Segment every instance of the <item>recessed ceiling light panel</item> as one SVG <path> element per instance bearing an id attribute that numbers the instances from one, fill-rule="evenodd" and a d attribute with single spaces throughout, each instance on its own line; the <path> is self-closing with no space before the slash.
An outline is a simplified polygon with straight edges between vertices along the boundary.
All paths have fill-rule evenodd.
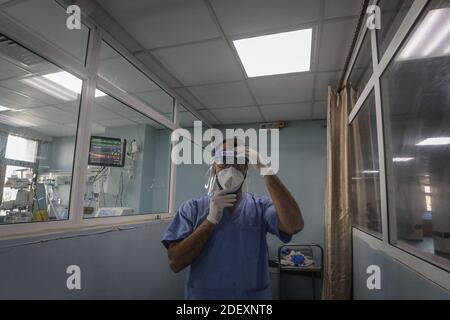
<path id="1" fill-rule="evenodd" d="M 406 162 L 410 161 L 414 159 L 413 157 L 395 157 L 394 159 L 393 157 L 393 162 Z"/>
<path id="2" fill-rule="evenodd" d="M 82 80 L 67 72 L 62 71 L 60 72 L 46 74 L 42 76 L 38 76 L 26 78 L 21 80 L 26 83 L 45 93 L 60 99 L 67 101 L 72 101 L 78 99 L 78 95 L 81 94 L 82 86 Z M 97 89 L 96 89 L 95 93 L 95 97 L 101 97 L 106 95 L 105 93 Z"/>
<path id="3" fill-rule="evenodd" d="M 423 20 L 414 32 L 401 52 L 398 60 L 404 60 L 419 59 L 445 56 L 450 54 L 449 44 L 450 40 L 450 8 L 442 8 L 429 11 Z"/>
<path id="4" fill-rule="evenodd" d="M 255 77 L 280 74 L 309 71 L 311 62 L 312 28 L 300 30 L 280 33 L 232 41 L 237 51 L 248 77 Z"/>
<path id="5" fill-rule="evenodd" d="M 450 137 L 434 137 L 432 138 L 428 138 L 415 145 L 419 146 L 431 146 L 446 145 L 450 144 Z"/>

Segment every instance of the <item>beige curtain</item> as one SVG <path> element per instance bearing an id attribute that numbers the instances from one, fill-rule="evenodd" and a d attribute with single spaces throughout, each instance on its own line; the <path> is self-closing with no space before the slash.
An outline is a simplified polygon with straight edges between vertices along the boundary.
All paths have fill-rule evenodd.
<path id="1" fill-rule="evenodd" d="M 355 99 L 355 91 L 347 85 L 339 92 L 329 87 L 328 92 L 327 131 L 327 161 L 326 184 L 325 213 L 325 235 L 324 258 L 324 277 L 322 295 L 322 299 L 350 299 L 352 294 L 352 250 L 351 227 L 352 223 L 349 199 L 349 137 L 348 116 Z"/>

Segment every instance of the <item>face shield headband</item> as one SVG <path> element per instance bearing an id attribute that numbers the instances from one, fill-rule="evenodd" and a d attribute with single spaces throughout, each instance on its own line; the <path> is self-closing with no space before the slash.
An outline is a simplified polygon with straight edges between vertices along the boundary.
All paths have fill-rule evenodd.
<path id="1" fill-rule="evenodd" d="M 205 187 L 209 195 L 211 195 L 214 189 L 216 182 L 218 187 L 221 190 L 225 189 L 220 183 L 218 178 L 215 165 L 224 165 L 243 164 L 247 165 L 249 161 L 247 156 L 244 154 L 238 154 L 234 151 L 230 150 L 220 150 L 216 151 L 213 157 L 213 161 L 207 172 L 208 178 Z M 242 187 L 245 181 L 248 172 L 244 172 L 242 181 L 236 191 L 231 193 L 237 193 Z"/>

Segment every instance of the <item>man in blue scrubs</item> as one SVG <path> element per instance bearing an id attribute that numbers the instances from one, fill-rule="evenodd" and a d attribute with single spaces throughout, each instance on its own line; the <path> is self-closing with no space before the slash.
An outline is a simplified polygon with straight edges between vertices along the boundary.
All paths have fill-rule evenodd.
<path id="1" fill-rule="evenodd" d="M 163 237 L 162 242 L 167 249 L 171 269 L 176 273 L 188 266 L 185 290 L 185 299 L 271 299 L 271 290 L 269 280 L 266 232 L 276 235 L 282 242 L 290 242 L 292 235 L 303 229 L 304 223 L 298 204 L 276 175 L 261 162 L 258 154 L 255 168 L 264 174 L 264 181 L 270 197 L 251 194 L 242 192 L 242 185 L 246 177 L 248 166 L 248 148 L 243 162 L 236 148 L 231 148 L 226 142 L 216 151 L 213 166 L 213 181 L 215 191 L 209 195 L 188 201 L 180 207 Z M 238 146 L 235 139 L 234 147 Z"/>

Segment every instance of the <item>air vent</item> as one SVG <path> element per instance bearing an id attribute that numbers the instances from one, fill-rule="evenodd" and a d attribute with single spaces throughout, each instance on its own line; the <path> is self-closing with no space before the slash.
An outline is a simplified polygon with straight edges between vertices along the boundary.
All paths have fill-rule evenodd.
<path id="1" fill-rule="evenodd" d="M 285 127 L 286 125 L 285 121 L 278 121 L 274 122 L 262 123 L 260 125 L 260 129 L 281 129 Z"/>

